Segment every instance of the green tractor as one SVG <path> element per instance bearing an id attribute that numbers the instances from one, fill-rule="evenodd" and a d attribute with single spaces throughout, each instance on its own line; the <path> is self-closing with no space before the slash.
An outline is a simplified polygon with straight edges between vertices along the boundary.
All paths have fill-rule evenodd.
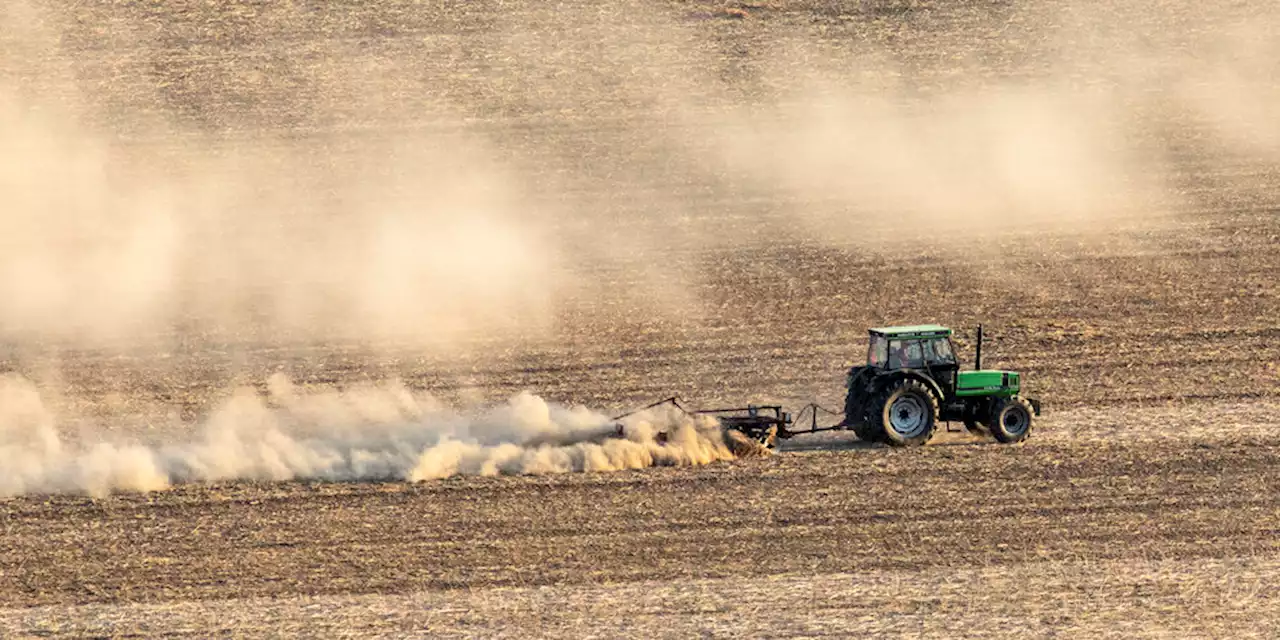
<path id="1" fill-rule="evenodd" d="M 988 433 L 1001 443 L 1015 443 L 1026 439 L 1030 433 L 1033 415 L 1040 416 L 1040 401 L 1021 395 L 1021 376 L 1015 372 L 982 369 L 982 329 L 979 325 L 974 371 L 961 371 L 949 329 L 938 325 L 920 325 L 869 329 L 870 340 L 866 365 L 852 367 L 848 373 L 844 428 L 852 429 L 861 440 L 897 446 L 919 446 L 931 440 L 939 421 L 962 421 L 971 432 Z"/>

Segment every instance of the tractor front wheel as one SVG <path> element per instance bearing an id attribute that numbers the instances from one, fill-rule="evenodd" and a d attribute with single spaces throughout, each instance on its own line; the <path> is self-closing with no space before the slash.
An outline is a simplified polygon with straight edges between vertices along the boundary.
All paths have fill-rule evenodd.
<path id="1" fill-rule="evenodd" d="M 925 444 L 932 438 L 937 425 L 938 409 L 937 400 L 926 386 L 917 380 L 905 379 L 887 387 L 879 396 L 875 405 L 880 410 L 874 415 L 878 434 L 882 441 L 892 446 L 917 446 Z"/>
<path id="2" fill-rule="evenodd" d="M 996 403 L 987 422 L 987 426 L 993 436 L 1001 443 L 1014 443 L 1024 441 L 1029 435 L 1032 424 L 1032 410 L 1029 402 L 1021 397 L 1014 396 Z"/>

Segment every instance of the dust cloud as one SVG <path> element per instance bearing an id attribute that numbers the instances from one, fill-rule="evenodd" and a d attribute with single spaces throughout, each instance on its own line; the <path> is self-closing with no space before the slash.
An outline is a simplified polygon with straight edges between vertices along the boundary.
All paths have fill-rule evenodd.
<path id="1" fill-rule="evenodd" d="M 1232 190 L 1264 189 L 1275 195 L 1274 185 L 1255 180 L 1273 162 L 1280 122 L 1262 114 L 1261 104 L 1273 104 L 1280 67 L 1274 36 L 1280 26 L 1280 10 L 1267 2 L 1236 5 L 1090 2 L 1070 3 L 1005 3 L 975 21 L 956 10 L 952 27 L 942 35 L 928 27 L 947 20 L 946 11 L 915 6 L 917 19 L 904 19 L 894 45 L 835 48 L 800 39 L 761 64 L 773 85 L 785 87 L 785 96 L 769 104 L 738 108 L 718 145 L 729 165 L 746 171 L 756 183 L 812 205 L 795 209 L 786 219 L 804 225 L 808 235 L 869 250 L 903 243 L 988 261 L 991 257 L 972 242 L 955 243 L 957 231 L 983 237 L 1012 231 L 1106 237 L 1123 230 L 1155 231 L 1185 209 L 1222 205 L 1200 200 L 1205 162 L 1238 166 Z M 903 226 L 933 231 L 904 234 Z"/>
<path id="2" fill-rule="evenodd" d="M 926 3 L 904 1 L 711 3 L 691 2 L 467 2 L 422 4 L 405 0 L 337 6 L 320 3 L 111 3 L 11 0 L 0 6 L 0 369 L 42 381 L 40 392 L 8 382 L 0 428 L 22 442 L 4 446 L 7 491 L 146 489 L 174 482 L 236 478 L 421 478 L 514 470 L 628 468 L 683 450 L 679 463 L 715 459 L 718 450 L 618 441 L 529 449 L 518 439 L 487 440 L 472 428 L 520 421 L 427 408 L 410 390 L 370 392 L 400 413 L 369 417 L 340 399 L 238 395 L 202 420 L 201 439 L 145 444 L 71 444 L 40 398 L 80 392 L 46 385 L 39 370 L 75 366 L 77 348 L 117 355 L 141 344 L 179 379 L 183 355 L 204 348 L 220 357 L 246 345 L 309 357 L 302 344 L 510 355 L 518 344 L 570 342 L 583 326 L 627 327 L 634 318 L 673 316 L 690 323 L 722 321 L 730 305 L 706 298 L 708 250 L 754 251 L 780 242 L 875 254 L 905 245 L 977 263 L 994 260 L 990 249 L 956 235 L 1066 233 L 1089 240 L 1158 229 L 1181 212 L 1217 208 L 1276 200 L 1266 169 L 1280 156 L 1280 120 L 1271 116 L 1280 83 L 1280 11 L 1275 3 L 1078 2 Z M 584 429 L 599 419 L 550 408 L 543 425 Z M 113 380 L 100 387 L 144 397 L 152 380 Z M 319 423 L 342 432 L 306 439 Z"/>
<path id="3" fill-rule="evenodd" d="M 176 333 L 204 333 L 239 341 L 387 340 L 427 346 L 508 329 L 537 332 L 548 316 L 556 252 L 521 201 L 518 182 L 483 138 L 457 129 L 460 115 L 439 109 L 385 104 L 403 69 L 383 71 L 340 39 L 316 42 L 318 63 L 285 58 L 272 20 L 241 24 L 257 42 L 227 51 L 210 51 L 177 9 L 154 24 L 142 8 L 16 2 L 0 14 L 0 67 L 0 226 L 0 331 L 19 340 L 50 339 L 87 345 L 167 341 Z M 234 6 L 207 9 L 214 29 L 238 30 Z M 422 132 L 426 118 L 452 123 L 443 132 Z M 343 123 L 342 114 L 352 110 L 368 120 Z M 100 33 L 84 21 L 108 20 Z"/>
<path id="4" fill-rule="evenodd" d="M 1280 153 L 1280 127 L 1267 108 L 1276 99 L 1278 12 L 1271 3 L 1188 6 L 1172 18 L 1167 3 L 1010 3 L 936 8 L 909 2 L 747 4 L 733 11 L 696 3 L 564 3 L 444 4 L 427 9 L 399 1 L 338 9 L 305 3 L 155 6 L 16 1 L 0 12 L 0 301 L 0 334 L 14 339 L 108 344 L 171 340 L 175 334 L 198 333 L 259 342 L 342 340 L 430 347 L 478 337 L 551 335 L 565 307 L 610 286 L 609 269 L 628 271 L 626 310 L 699 307 L 684 285 L 699 278 L 696 265 L 662 258 L 671 247 L 755 243 L 778 234 L 875 252 L 901 221 L 970 230 L 1061 229 L 1107 233 L 1113 226 L 1198 204 L 1185 183 L 1190 155 L 1231 153 L 1246 191 L 1252 167 Z"/>
<path id="5" fill-rule="evenodd" d="M 743 444 L 741 436 L 726 435 L 715 420 L 655 410 L 628 418 L 621 438 L 608 416 L 583 408 L 560 407 L 528 393 L 518 394 L 502 405 L 469 411 L 453 410 L 427 395 L 413 393 L 395 382 L 340 392 L 303 393 L 281 375 L 271 378 L 267 395 L 241 389 L 210 414 L 191 439 L 154 442 L 112 441 L 82 424 L 75 442 L 63 437 L 59 417 L 45 405 L 37 388 L 21 377 L 0 376 L 0 497 L 71 492 L 99 497 L 115 492 L 147 492 L 193 482 L 317 480 L 322 481 L 423 481 L 462 475 L 482 476 L 614 471 L 659 466 L 701 465 L 761 452 Z"/>

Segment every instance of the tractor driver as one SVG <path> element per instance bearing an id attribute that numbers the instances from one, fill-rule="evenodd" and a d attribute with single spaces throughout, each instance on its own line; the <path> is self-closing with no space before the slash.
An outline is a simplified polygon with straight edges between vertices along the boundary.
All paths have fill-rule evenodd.
<path id="1" fill-rule="evenodd" d="M 898 352 L 899 366 L 903 368 L 919 367 L 923 365 L 921 347 L 921 343 L 914 341 L 903 341 Z"/>
<path id="2" fill-rule="evenodd" d="M 899 342 L 896 350 L 893 351 L 893 356 L 890 360 L 890 368 L 903 368 L 907 367 L 909 361 L 907 343 L 905 342 Z"/>

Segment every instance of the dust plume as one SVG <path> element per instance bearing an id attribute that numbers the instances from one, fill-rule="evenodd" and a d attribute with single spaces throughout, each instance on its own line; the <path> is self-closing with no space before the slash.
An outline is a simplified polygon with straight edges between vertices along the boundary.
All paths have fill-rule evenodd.
<path id="1" fill-rule="evenodd" d="M 1158 227 L 1172 211 L 1203 205 L 1192 183 L 1204 162 L 1234 162 L 1233 187 L 1244 198 L 1274 201 L 1274 186 L 1258 178 L 1258 167 L 1275 161 L 1280 129 L 1265 107 L 1275 99 L 1275 3 L 1201 4 L 1168 21 L 1168 3 L 1062 3 L 761 2 L 729 9 L 700 3 L 443 3 L 430 9 L 400 1 L 338 7 L 305 3 L 135 5 L 17 0 L 0 11 L 0 313 L 0 337 L 96 344 L 171 342 L 187 335 L 276 344 L 333 340 L 429 347 L 484 341 L 556 338 L 560 317 L 605 305 L 616 318 L 638 313 L 701 315 L 702 265 L 679 252 L 728 245 L 754 247 L 781 238 L 878 252 L 900 243 L 962 253 L 950 233 L 1067 232 L 1106 236 L 1117 229 Z M 902 222 L 939 230 L 901 239 Z"/>
<path id="2" fill-rule="evenodd" d="M 74 4 L 15 2 L 0 12 L 0 187 L 0 336 L 91 345 L 172 343 L 176 333 L 234 341 L 290 342 L 324 340 L 390 341 L 423 346 L 446 345 L 460 337 L 541 331 L 556 283 L 557 248 L 546 242 L 511 170 L 482 135 L 471 135 L 450 105 L 389 104 L 404 69 L 387 68 L 341 39 L 316 41 L 312 57 L 283 56 L 281 30 L 307 30 L 305 11 L 284 5 L 243 23 L 230 5 L 188 23 L 180 12 L 152 18 L 145 7 L 93 7 Z M 215 29 L 247 29 L 240 53 L 209 51 L 199 34 L 201 18 L 211 19 Z M 433 131 L 431 119 L 451 124 Z M 99 33 L 88 24 L 109 25 Z"/>
<path id="3" fill-rule="evenodd" d="M 462 475 L 481 476 L 615 471 L 650 467 L 700 465 L 760 452 L 725 434 L 713 418 L 694 419 L 677 413 L 653 411 L 628 418 L 622 438 L 607 416 L 587 409 L 556 406 L 528 393 L 517 394 L 503 405 L 467 412 L 450 409 L 428 395 L 414 394 L 396 383 L 325 393 L 304 393 L 282 376 L 271 378 L 266 396 L 242 389 L 211 413 L 191 438 L 153 442 L 113 442 L 82 426 L 73 441 L 59 427 L 59 418 L 46 407 L 37 388 L 21 377 L 0 376 L 0 496 L 79 492 L 97 497 L 120 491 L 158 491 L 180 483 L 246 480 L 419 481 Z"/>
<path id="4" fill-rule="evenodd" d="M 880 284 L 831 277 L 847 259 L 911 256 L 947 260 L 951 292 L 984 279 L 1033 292 L 1040 284 L 1051 315 L 1055 270 L 1017 268 L 1098 247 L 1139 254 L 1198 212 L 1271 211 L 1280 200 L 1272 169 L 1280 156 L 1280 119 L 1269 117 L 1279 84 L 1277 3 L 781 1 L 729 5 L 682 0 L 664 2 L 97 3 L 11 0 L 0 5 L 0 365 L 91 409 L 160 406 L 201 425 L 201 435 L 156 443 L 76 443 L 49 436 L 50 419 L 25 411 L 24 451 L 86 461 L 32 482 L 79 487 L 166 483 L 190 477 L 412 477 L 438 425 L 471 418 L 432 413 L 427 439 L 380 426 L 420 421 L 420 417 L 343 421 L 345 443 L 379 440 L 356 460 L 322 438 L 295 457 L 257 456 L 265 432 L 292 443 L 317 420 L 290 422 L 289 395 L 235 397 L 210 415 L 208 395 L 243 380 L 285 370 L 341 386 L 356 376 L 516 389 L 494 378 L 539 368 L 536 391 L 571 396 L 584 388 L 564 377 L 590 352 L 601 361 L 672 357 L 664 366 L 703 356 L 750 362 L 760 344 L 784 353 L 787 331 L 823 331 L 777 320 L 784 314 L 843 319 L 828 354 L 861 337 L 851 328 L 907 309 L 858 310 L 859 301 Z M 579 442 L 533 461 L 520 441 L 466 442 L 440 449 L 421 475 L 536 466 L 583 467 L 634 464 Z M 1108 278 L 1107 266 L 1064 269 L 1069 288 Z M 54 433 L 68 433 L 94 411 L 62 411 Z M 733 389 L 723 378 L 684 379 L 689 389 Z M 644 381 L 599 396 L 648 394 Z M 822 260 L 807 265 L 791 255 L 810 250 Z M 229 461 L 201 452 L 244 449 Z M 942 310 L 953 315 L 976 313 L 965 304 Z M 106 480 L 74 479 L 83 468 Z M 708 330 L 732 342 L 702 342 Z M 25 394 L 11 400 L 18 408 L 33 403 Z"/>

